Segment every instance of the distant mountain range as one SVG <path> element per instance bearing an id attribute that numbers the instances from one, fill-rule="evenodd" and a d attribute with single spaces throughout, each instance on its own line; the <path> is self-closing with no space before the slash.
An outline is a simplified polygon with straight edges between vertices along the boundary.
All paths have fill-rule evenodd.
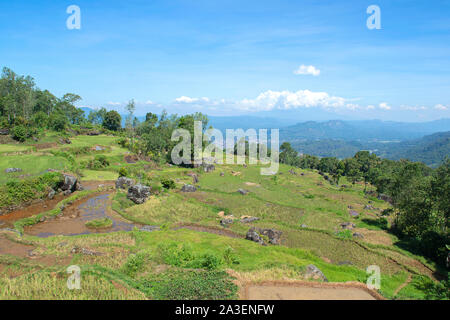
<path id="1" fill-rule="evenodd" d="M 280 134 L 282 140 L 290 141 L 305 140 L 337 139 L 347 141 L 360 141 L 364 142 L 381 141 L 400 141 L 422 137 L 426 135 L 438 132 L 450 130 L 450 119 L 435 120 L 437 121 L 418 123 L 409 123 L 374 120 L 350 121 L 335 120 L 323 122 L 318 122 L 310 121 L 301 123 L 281 129 Z"/>
<path id="2" fill-rule="evenodd" d="M 402 158 L 417 161 L 421 161 L 431 166 L 437 166 L 445 157 L 450 155 L 450 119 L 443 119 L 427 122 L 415 122 L 417 123 L 374 120 L 351 120 L 309 121 L 298 123 L 294 120 L 273 117 L 245 116 L 233 116 L 225 117 L 209 116 L 209 125 L 222 131 L 224 135 L 226 129 L 280 129 L 280 142 L 289 141 L 298 152 L 323 157 L 330 156 L 341 158 L 351 157 L 360 150 L 369 150 L 382 157 L 396 160 Z M 93 110 L 89 108 L 82 108 L 87 116 Z M 144 121 L 145 116 L 138 116 L 139 121 Z M 123 125 L 126 116 L 122 115 Z"/>

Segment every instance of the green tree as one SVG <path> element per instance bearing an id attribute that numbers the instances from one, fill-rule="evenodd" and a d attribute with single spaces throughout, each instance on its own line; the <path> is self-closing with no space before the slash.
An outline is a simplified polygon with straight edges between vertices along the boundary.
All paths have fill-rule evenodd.
<path id="1" fill-rule="evenodd" d="M 113 131 L 118 131 L 121 127 L 121 118 L 120 114 L 116 111 L 112 110 L 112 111 L 107 112 L 103 121 L 102 126 L 107 129 Z"/>

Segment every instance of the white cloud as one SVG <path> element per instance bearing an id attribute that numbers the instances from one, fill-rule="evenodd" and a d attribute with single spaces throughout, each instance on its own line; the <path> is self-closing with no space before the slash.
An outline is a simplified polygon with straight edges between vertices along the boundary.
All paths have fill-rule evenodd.
<path id="1" fill-rule="evenodd" d="M 436 104 L 438 105 L 435 105 L 434 109 L 439 110 L 448 110 L 448 107 L 441 104 Z"/>
<path id="2" fill-rule="evenodd" d="M 373 105 L 369 105 L 365 108 L 368 110 L 372 110 L 375 109 L 375 106 Z"/>
<path id="3" fill-rule="evenodd" d="M 424 106 L 414 106 L 402 105 L 401 104 L 400 109 L 404 110 L 413 111 L 425 110 L 428 109 Z"/>
<path id="4" fill-rule="evenodd" d="M 181 97 L 175 99 L 175 102 L 180 103 L 185 103 L 189 104 L 196 103 L 206 103 L 210 101 L 210 99 L 206 97 L 198 98 L 193 98 L 185 96 L 181 96 Z"/>
<path id="5" fill-rule="evenodd" d="M 316 76 L 320 75 L 320 70 L 315 67 L 311 65 L 310 66 L 302 65 L 298 68 L 298 69 L 294 71 L 294 74 L 299 75 L 311 75 Z"/>
<path id="6" fill-rule="evenodd" d="M 117 102 L 109 102 L 106 104 L 113 106 L 118 106 L 122 104 L 123 103 Z"/>
<path id="7" fill-rule="evenodd" d="M 151 105 L 155 104 L 153 101 L 149 100 L 148 100 L 143 104 L 147 105 Z"/>
<path id="8" fill-rule="evenodd" d="M 325 92 L 314 92 L 307 90 L 300 90 L 296 92 L 284 91 L 274 91 L 270 90 L 260 94 L 259 96 L 254 99 L 245 99 L 240 102 L 240 105 L 242 109 L 250 111 L 266 111 L 276 109 L 284 110 L 302 108 L 320 107 L 329 108 L 339 108 L 346 107 L 345 102 L 347 100 L 341 97 L 331 96 Z"/>
<path id="9" fill-rule="evenodd" d="M 379 104 L 379 108 L 385 110 L 391 110 L 391 106 L 390 106 L 385 102 L 383 102 Z"/>

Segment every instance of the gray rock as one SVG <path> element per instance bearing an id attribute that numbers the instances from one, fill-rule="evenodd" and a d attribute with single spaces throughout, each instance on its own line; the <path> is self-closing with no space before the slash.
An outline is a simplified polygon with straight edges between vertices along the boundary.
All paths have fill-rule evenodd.
<path id="1" fill-rule="evenodd" d="M 100 146 L 95 146 L 95 151 L 102 151 L 106 149 Z"/>
<path id="2" fill-rule="evenodd" d="M 301 228 L 307 228 L 309 227 L 305 224 L 303 224 L 302 223 Z"/>
<path id="3" fill-rule="evenodd" d="M 365 205 L 364 210 L 372 210 L 375 208 L 371 205 Z"/>
<path id="4" fill-rule="evenodd" d="M 260 220 L 260 218 L 256 217 L 246 217 L 240 220 L 243 223 L 249 223 Z"/>
<path id="5" fill-rule="evenodd" d="M 220 222 L 221 225 L 225 227 L 226 227 L 231 224 L 233 223 L 233 219 L 225 218 L 226 219 L 222 219 Z"/>
<path id="6" fill-rule="evenodd" d="M 288 171 L 290 172 L 289 173 L 293 175 L 297 175 L 297 173 L 292 169 Z"/>
<path id="7" fill-rule="evenodd" d="M 67 190 L 63 192 L 63 195 L 66 196 L 70 195 L 72 192 L 71 190 Z"/>
<path id="8" fill-rule="evenodd" d="M 135 183 L 134 182 L 132 179 L 125 177 L 119 177 L 116 181 L 116 189 L 128 189 L 133 186 L 134 186 Z"/>
<path id="9" fill-rule="evenodd" d="M 83 191 L 84 189 L 84 188 L 79 181 L 78 181 L 76 185 L 76 191 Z"/>
<path id="10" fill-rule="evenodd" d="M 349 214 L 351 217 L 356 217 L 354 218 L 359 217 L 359 213 L 353 210 L 351 210 L 350 209 Z"/>
<path id="11" fill-rule="evenodd" d="M 187 184 L 186 184 L 182 187 L 181 191 L 184 192 L 196 192 L 197 190 L 197 188 L 195 186 Z"/>
<path id="12" fill-rule="evenodd" d="M 250 192 L 249 191 L 242 189 L 238 189 L 238 192 L 243 195 L 246 195 Z"/>
<path id="13" fill-rule="evenodd" d="M 53 199 L 56 194 L 55 190 L 51 189 L 48 194 L 48 199 L 51 199 L 49 200 Z"/>
<path id="14" fill-rule="evenodd" d="M 221 177 L 224 177 L 225 175 L 224 171 L 223 173 L 222 171 L 220 174 Z"/>
<path id="15" fill-rule="evenodd" d="M 149 232 L 157 231 L 161 230 L 159 226 L 150 226 L 146 225 L 139 229 L 140 231 Z"/>
<path id="16" fill-rule="evenodd" d="M 204 163 L 202 164 L 203 170 L 206 173 L 213 172 L 215 170 L 215 166 L 212 164 L 206 164 Z"/>
<path id="17" fill-rule="evenodd" d="M 352 265 L 354 264 L 350 261 L 346 260 L 345 261 L 341 261 L 336 264 L 338 265 Z"/>
<path id="18" fill-rule="evenodd" d="M 145 202 L 151 194 L 151 188 L 148 186 L 137 184 L 138 185 L 131 186 L 128 190 L 127 198 L 137 204 L 141 204 Z"/>
<path id="19" fill-rule="evenodd" d="M 351 229 L 355 227 L 356 225 L 350 222 L 343 222 L 345 223 L 341 223 L 340 226 L 344 229 Z"/>
<path id="20" fill-rule="evenodd" d="M 78 179 L 74 176 L 64 174 L 64 183 L 62 187 L 60 188 L 64 191 L 70 190 L 71 192 L 76 191 L 76 186 Z"/>
<path id="21" fill-rule="evenodd" d="M 0 129 L 0 135 L 9 135 L 9 129 L 5 128 L 1 128 L 3 129 Z"/>
<path id="22" fill-rule="evenodd" d="M 5 173 L 11 173 L 22 172 L 22 169 L 20 168 L 7 168 L 6 170 L 5 168 Z"/>
<path id="23" fill-rule="evenodd" d="M 305 277 L 308 279 L 321 280 L 325 282 L 328 282 L 328 280 L 321 270 L 314 265 L 311 264 L 307 266 L 305 272 Z"/>
<path id="24" fill-rule="evenodd" d="M 355 232 L 354 234 L 353 232 L 353 237 L 356 238 L 364 239 L 362 238 L 364 238 L 363 234 Z"/>

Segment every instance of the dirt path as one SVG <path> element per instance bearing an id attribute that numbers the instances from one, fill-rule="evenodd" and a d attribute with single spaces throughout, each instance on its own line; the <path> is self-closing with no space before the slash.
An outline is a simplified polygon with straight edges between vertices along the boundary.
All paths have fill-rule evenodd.
<path id="1" fill-rule="evenodd" d="M 244 299 L 249 300 L 377 300 L 384 299 L 378 294 L 368 289 L 362 283 L 320 283 L 300 281 L 296 282 L 290 281 L 281 281 L 277 282 L 268 282 L 257 284 L 250 284 L 245 287 Z"/>

